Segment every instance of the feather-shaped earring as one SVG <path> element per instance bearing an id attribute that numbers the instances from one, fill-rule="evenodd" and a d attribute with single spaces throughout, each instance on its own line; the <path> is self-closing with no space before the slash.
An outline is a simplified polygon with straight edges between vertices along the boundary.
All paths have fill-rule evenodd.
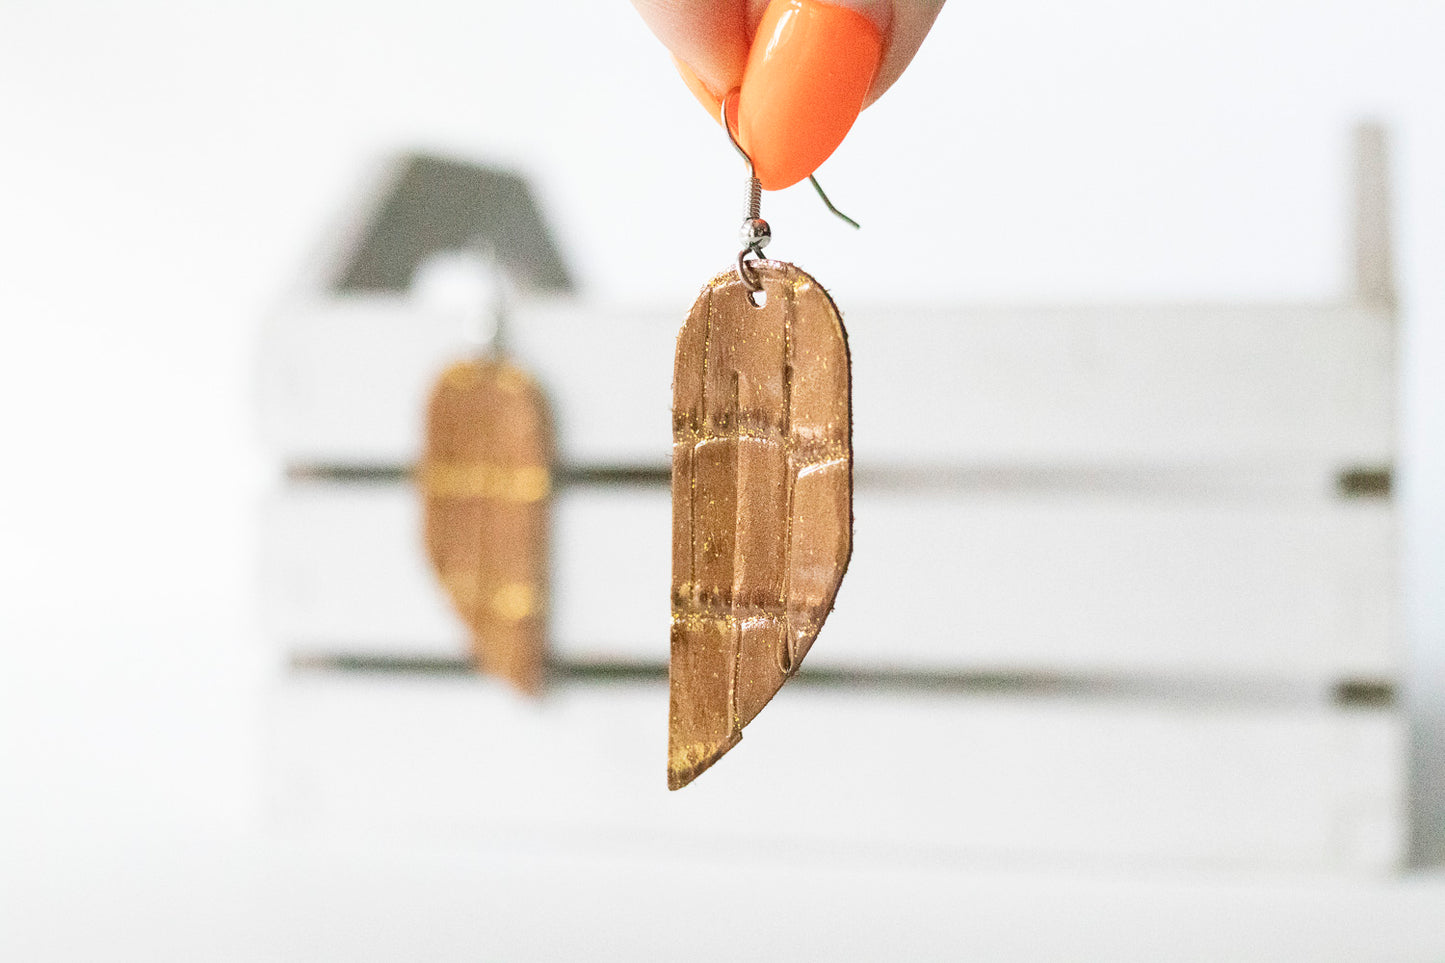
<path id="1" fill-rule="evenodd" d="M 830 610 L 852 553 L 852 480 L 850 362 L 841 315 L 821 284 L 792 264 L 761 258 L 772 232 L 760 215 L 761 186 L 749 162 L 749 206 L 736 265 L 706 284 L 678 335 L 675 367 L 672 465 L 673 555 L 668 782 L 670 790 L 687 785 L 741 740 L 741 732 L 800 666 Z M 723 125 L 732 139 L 724 102 Z"/>
<path id="2" fill-rule="evenodd" d="M 481 671 L 500 676 L 525 693 L 536 694 L 542 686 L 546 659 L 547 555 L 554 438 L 546 400 L 538 384 L 506 353 L 503 332 L 505 309 L 499 276 L 495 328 L 486 347 L 475 356 L 450 365 L 437 380 L 427 408 L 424 451 L 416 475 L 424 506 L 424 536 L 427 553 L 453 608 L 469 630 L 473 664 Z"/>

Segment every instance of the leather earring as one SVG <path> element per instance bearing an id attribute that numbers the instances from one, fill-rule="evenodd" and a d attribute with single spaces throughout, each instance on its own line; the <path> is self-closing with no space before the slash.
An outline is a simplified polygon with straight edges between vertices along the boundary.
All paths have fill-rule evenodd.
<path id="1" fill-rule="evenodd" d="M 672 488 L 673 548 L 668 788 L 684 787 L 741 740 L 741 731 L 798 669 L 828 615 L 850 558 L 852 535 L 851 367 L 842 319 L 831 298 L 813 278 L 790 263 L 761 259 L 771 231 L 759 215 L 761 187 L 749 160 L 749 209 L 735 266 L 705 285 L 678 335 L 674 385 Z"/>
<path id="2" fill-rule="evenodd" d="M 497 330 L 487 351 L 448 366 L 435 384 L 427 407 L 424 452 L 415 477 L 423 499 L 424 537 L 427 553 L 453 608 L 469 630 L 472 661 L 479 671 L 499 676 L 529 695 L 541 691 L 546 663 L 547 556 L 554 436 L 545 397 L 535 380 L 504 353 L 501 313 L 498 309 Z"/>

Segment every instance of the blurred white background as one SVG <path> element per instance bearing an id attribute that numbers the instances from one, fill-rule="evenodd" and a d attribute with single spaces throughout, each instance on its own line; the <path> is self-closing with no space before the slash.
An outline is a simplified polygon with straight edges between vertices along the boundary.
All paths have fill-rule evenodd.
<path id="1" fill-rule="evenodd" d="M 735 154 L 676 79 L 666 56 L 626 3 L 379 2 L 36 4 L 0 0 L 0 536 L 0 956 L 18 959 L 451 958 L 467 907 L 501 897 L 500 879 L 576 906 L 607 869 L 516 864 L 516 874 L 454 868 L 437 852 L 390 856 L 266 848 L 258 808 L 258 698 L 276 659 L 259 641 L 252 611 L 254 498 L 276 470 L 253 444 L 251 381 L 254 333 L 369 169 L 390 150 L 418 147 L 512 166 L 530 176 L 589 299 L 686 307 L 700 284 L 732 256 L 743 183 Z M 1067 4 L 1040 0 L 984 5 L 952 0 L 910 72 L 857 126 L 819 175 L 837 203 L 865 224 L 856 236 L 837 225 L 805 188 L 765 198 L 778 252 L 828 282 L 839 302 L 893 298 L 928 304 L 1010 300 L 1275 299 L 1341 296 L 1349 290 L 1349 129 L 1361 117 L 1384 120 L 1393 136 L 1406 395 L 1400 447 L 1412 690 L 1424 718 L 1445 729 L 1445 174 L 1444 7 L 1426 0 Z M 1013 878 L 957 900 L 1085 899 L 1068 879 L 1029 886 Z M 937 928 L 952 902 L 917 894 L 908 925 Z M 842 885 L 809 903 L 817 923 L 860 891 Z M 974 947 L 1002 959 L 1008 935 L 981 928 Z M 366 922 L 388 906 L 401 917 L 394 932 Z M 480 942 L 464 945 L 515 960 L 527 952 Z M 1191 914 L 1183 896 L 1164 918 Z"/>

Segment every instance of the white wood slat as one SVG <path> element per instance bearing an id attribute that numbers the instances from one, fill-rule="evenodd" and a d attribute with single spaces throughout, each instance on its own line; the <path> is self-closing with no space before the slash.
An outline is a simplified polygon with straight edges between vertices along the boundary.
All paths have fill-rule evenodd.
<path id="1" fill-rule="evenodd" d="M 279 684 L 268 711 L 272 811 L 283 824 L 319 833 L 438 837 L 448 843 L 526 838 L 598 839 L 692 850 L 720 845 L 824 847 L 840 853 L 920 852 L 1070 861 L 1082 859 L 1375 871 L 1395 866 L 1402 848 L 1401 724 L 1388 712 L 1286 706 L 1183 708 L 1031 698 L 961 698 L 954 694 L 789 686 L 746 732 L 742 743 L 694 784 L 677 794 L 664 789 L 667 688 L 661 683 L 567 684 L 532 704 L 487 681 L 462 676 L 396 678 L 299 673 Z"/>
<path id="2" fill-rule="evenodd" d="M 857 495 L 855 551 L 833 614 L 809 657 L 808 666 L 907 670 L 1252 675 L 1320 683 L 1353 676 L 1393 678 L 1397 670 L 1390 505 L 1378 500 L 1205 499 L 1080 492 L 896 491 L 862 488 Z M 418 498 L 403 484 L 295 483 L 268 500 L 262 523 L 267 631 L 293 656 L 455 657 L 463 654 L 463 631 L 442 598 L 421 551 Z M 665 662 L 668 656 L 670 500 L 661 486 L 566 486 L 557 500 L 553 533 L 553 636 L 557 653 L 566 659 Z"/>
<path id="3" fill-rule="evenodd" d="M 1389 464 L 1393 437 L 1393 325 L 1385 311 L 1341 305 L 1282 304 L 1250 306 L 1128 306 L 923 309 L 844 305 L 854 367 L 855 449 L 859 466 L 924 465 L 1185 466 L 1267 462 L 1331 474 L 1343 466 Z M 407 464 L 417 456 L 421 408 L 433 377 L 462 350 L 461 325 L 399 298 L 359 297 L 300 303 L 271 319 L 262 342 L 261 405 L 265 442 L 290 464 Z M 520 305 L 508 333 L 517 354 L 543 380 L 555 401 L 564 462 L 577 465 L 667 465 L 674 337 L 693 292 L 679 292 L 676 309 L 666 312 L 592 308 L 573 300 Z"/>
<path id="4" fill-rule="evenodd" d="M 32 835 L 8 845 L 0 873 L 6 915 L 0 922 L 0 958 L 27 963 L 73 963 L 78 960 L 261 961 L 268 963 L 348 963 L 424 959 L 431 963 L 593 961 L 735 963 L 740 960 L 942 963 L 1042 963 L 1439 963 L 1445 956 L 1445 869 L 1386 876 L 1280 872 L 1180 873 L 1152 868 L 1022 865 L 894 851 L 858 856 L 797 846 L 735 847 L 715 851 L 579 838 L 558 831 L 544 844 L 404 845 L 376 834 L 308 839 L 285 835 L 158 842 L 148 838 L 98 846 L 66 845 Z"/>

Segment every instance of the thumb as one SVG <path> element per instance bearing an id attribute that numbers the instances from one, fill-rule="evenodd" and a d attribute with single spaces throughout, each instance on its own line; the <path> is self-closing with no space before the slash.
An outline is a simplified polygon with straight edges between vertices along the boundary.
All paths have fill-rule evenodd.
<path id="1" fill-rule="evenodd" d="M 874 102 L 885 93 L 902 74 L 917 53 L 943 6 L 944 0 L 893 0 L 887 3 L 880 3 L 876 0 L 832 0 L 840 5 L 851 7 L 878 23 L 886 39 L 884 51 L 878 72 L 866 98 L 865 106 Z M 890 7 L 891 19 L 886 23 L 880 22 L 880 15 L 872 9 L 881 6 Z"/>

